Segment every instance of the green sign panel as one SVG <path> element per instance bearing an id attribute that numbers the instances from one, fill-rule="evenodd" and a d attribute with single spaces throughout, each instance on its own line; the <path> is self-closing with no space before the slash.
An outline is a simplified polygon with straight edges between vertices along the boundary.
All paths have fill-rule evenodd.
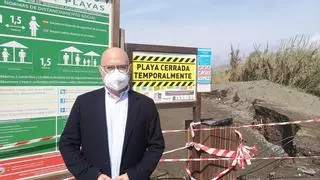
<path id="1" fill-rule="evenodd" d="M 0 107 L 0 146 L 21 141 L 35 139 L 43 137 L 60 135 L 65 125 L 69 113 L 76 97 L 80 94 L 101 87 L 102 81 L 98 69 L 101 53 L 111 45 L 111 4 L 104 1 L 90 0 L 1 0 L 0 5 Z M 57 150 L 57 139 L 8 149 L 0 150 L 0 159 L 17 156 Z"/>

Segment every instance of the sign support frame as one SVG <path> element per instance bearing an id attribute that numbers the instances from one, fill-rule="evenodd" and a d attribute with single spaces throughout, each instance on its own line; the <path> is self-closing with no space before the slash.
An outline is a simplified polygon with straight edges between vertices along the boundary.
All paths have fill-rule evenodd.
<path id="1" fill-rule="evenodd" d="M 135 51 L 144 52 L 165 53 L 190 54 L 197 55 L 198 48 L 188 47 L 168 46 L 158 45 L 138 44 L 130 43 L 126 43 L 126 50 L 131 61 L 132 63 L 133 56 L 133 52 Z M 201 113 L 201 93 L 197 93 L 197 86 L 196 89 L 196 100 L 191 102 L 186 102 L 166 103 L 157 103 L 156 105 L 158 109 L 164 109 L 183 108 L 188 108 L 192 107 L 193 111 L 193 121 L 200 121 Z M 196 69 L 197 67 L 197 62 L 196 64 Z M 197 78 L 197 73 L 196 75 L 196 80 Z"/>

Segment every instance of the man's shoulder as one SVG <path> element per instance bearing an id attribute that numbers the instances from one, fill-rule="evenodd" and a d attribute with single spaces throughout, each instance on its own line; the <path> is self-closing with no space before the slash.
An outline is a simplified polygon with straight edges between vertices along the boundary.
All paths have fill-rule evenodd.
<path id="1" fill-rule="evenodd" d="M 139 101 L 146 102 L 146 103 L 150 103 L 154 104 L 154 103 L 153 99 L 145 95 L 140 93 L 133 90 L 130 90 L 130 94 L 131 93 L 139 99 Z"/>
<path id="2" fill-rule="evenodd" d="M 78 96 L 78 99 L 82 99 L 84 100 L 91 99 L 95 97 L 103 96 L 105 91 L 105 90 L 103 87 L 101 88 L 87 92 L 82 94 Z"/>

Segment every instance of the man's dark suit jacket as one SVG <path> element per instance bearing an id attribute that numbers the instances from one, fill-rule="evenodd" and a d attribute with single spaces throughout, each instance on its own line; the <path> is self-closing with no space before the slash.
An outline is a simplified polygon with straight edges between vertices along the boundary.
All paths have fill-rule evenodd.
<path id="1" fill-rule="evenodd" d="M 105 103 L 105 89 L 102 88 L 97 90 L 78 96 L 74 104 L 60 140 L 59 148 L 65 163 L 69 171 L 79 180 L 96 180 L 100 172 L 111 177 L 111 172 L 108 142 Z M 120 171 L 120 175 L 127 173 L 130 180 L 147 180 L 156 167 L 164 149 L 164 140 L 161 130 L 158 112 L 152 99 L 129 89 L 128 96 L 128 115 L 127 119 Z"/>

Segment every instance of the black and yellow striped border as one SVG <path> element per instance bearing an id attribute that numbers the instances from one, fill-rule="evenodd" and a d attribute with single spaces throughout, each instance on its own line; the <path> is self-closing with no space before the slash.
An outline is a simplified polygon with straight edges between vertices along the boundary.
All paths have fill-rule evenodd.
<path id="1" fill-rule="evenodd" d="M 191 58 L 175 57 L 169 57 L 153 56 L 144 56 L 136 55 L 138 56 L 134 56 L 133 61 L 146 62 L 156 62 L 173 63 L 195 63 L 196 59 L 195 58 Z"/>
<path id="2" fill-rule="evenodd" d="M 191 87 L 195 86 L 195 82 L 193 81 L 177 81 L 179 82 L 173 81 L 141 81 L 133 81 L 132 84 L 133 87 Z"/>

